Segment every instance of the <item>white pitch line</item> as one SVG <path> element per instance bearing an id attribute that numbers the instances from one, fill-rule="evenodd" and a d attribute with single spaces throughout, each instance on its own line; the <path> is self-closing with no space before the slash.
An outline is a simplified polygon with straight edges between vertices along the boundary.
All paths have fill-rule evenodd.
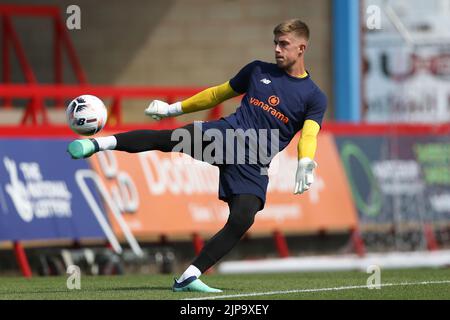
<path id="1" fill-rule="evenodd" d="M 301 289 L 281 291 L 260 292 L 243 294 L 228 295 L 210 296 L 195 298 L 186 298 L 181 300 L 206 300 L 231 298 L 250 297 L 281 294 L 300 293 L 322 292 L 327 291 L 338 291 L 356 289 L 368 289 L 368 285 L 360 285 L 358 286 L 348 286 L 325 288 Z M 443 280 L 439 281 L 434 281 L 412 282 L 394 283 L 390 283 L 380 284 L 381 287 L 404 286 L 420 285 L 441 284 L 450 284 L 450 280 Z"/>

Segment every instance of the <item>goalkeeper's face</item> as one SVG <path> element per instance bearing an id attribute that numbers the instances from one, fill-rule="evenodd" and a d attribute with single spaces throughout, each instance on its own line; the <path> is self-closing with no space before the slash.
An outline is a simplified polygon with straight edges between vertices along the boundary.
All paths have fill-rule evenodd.
<path id="1" fill-rule="evenodd" d="M 304 39 L 295 35 L 294 33 L 288 33 L 286 34 L 279 34 L 275 35 L 274 40 L 275 57 L 278 67 L 284 69 L 288 69 L 298 61 L 303 55 L 307 45 L 307 41 Z"/>

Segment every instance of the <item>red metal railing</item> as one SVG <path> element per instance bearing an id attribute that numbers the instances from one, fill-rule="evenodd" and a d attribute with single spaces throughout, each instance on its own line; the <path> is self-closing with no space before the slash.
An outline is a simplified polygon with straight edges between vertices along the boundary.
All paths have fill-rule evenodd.
<path id="1" fill-rule="evenodd" d="M 0 5 L 0 14 L 2 30 L 2 65 L 3 69 L 2 74 L 2 82 L 5 84 L 11 84 L 11 60 L 10 49 L 13 49 L 18 59 L 26 83 L 35 85 L 38 81 L 33 70 L 32 66 L 25 55 L 25 51 L 22 45 L 13 23 L 13 17 L 31 17 L 52 19 L 54 39 L 53 44 L 54 78 L 54 84 L 63 84 L 63 50 L 66 48 L 70 64 L 75 74 L 77 81 L 81 84 L 86 84 L 87 80 L 86 76 L 77 57 L 76 52 L 60 15 L 60 9 L 55 6 L 28 6 L 6 5 Z M 10 98 L 6 98 L 3 103 L 5 107 L 12 107 L 12 101 Z M 40 102 L 32 99 L 29 104 L 37 108 Z M 57 105 L 62 106 L 61 100 L 57 100 Z"/>
<path id="2" fill-rule="evenodd" d="M 48 119 L 44 99 L 48 98 L 65 99 L 71 99 L 79 95 L 86 94 L 92 94 L 104 99 L 112 98 L 109 117 L 111 121 L 109 124 L 119 127 L 128 126 L 123 123 L 122 112 L 123 114 L 123 99 L 152 99 L 157 97 L 170 103 L 191 96 L 205 88 L 199 87 L 137 87 L 125 86 L 121 87 L 113 86 L 71 85 L 41 85 L 37 84 L 27 85 L 0 85 L 0 98 L 28 98 L 34 101 L 25 110 L 20 123 L 14 126 L 27 124 L 51 126 Z M 382 134 L 408 135 L 409 134 L 421 135 L 438 134 L 450 134 L 450 124 L 441 124 L 437 125 L 429 124 L 375 124 L 359 123 L 357 124 L 328 121 L 323 124 L 322 130 L 329 131 L 336 135 L 357 134 L 361 135 Z M 211 109 L 207 117 L 209 119 L 216 119 L 222 115 L 223 108 L 220 104 L 218 107 Z M 165 127 L 174 121 L 174 119 L 168 119 L 163 121 Z M 23 126 L 20 130 L 27 130 Z"/>
<path id="3" fill-rule="evenodd" d="M 151 99 L 157 97 L 171 103 L 183 98 L 194 95 L 204 88 L 187 88 L 155 87 L 126 87 L 104 86 L 72 85 L 44 85 L 32 84 L 30 85 L 0 85 L 0 98 L 27 98 L 31 99 L 31 103 L 27 106 L 22 117 L 20 124 L 25 125 L 31 122 L 32 125 L 50 125 L 44 101 L 46 98 L 65 99 L 72 99 L 83 94 L 91 94 L 104 99 L 112 98 L 109 114 L 108 125 L 120 126 L 123 125 L 122 116 L 122 103 L 123 99 Z M 217 119 L 222 113 L 222 106 L 220 105 L 210 110 L 207 119 Z M 172 118 L 163 121 L 167 123 L 176 121 Z"/>

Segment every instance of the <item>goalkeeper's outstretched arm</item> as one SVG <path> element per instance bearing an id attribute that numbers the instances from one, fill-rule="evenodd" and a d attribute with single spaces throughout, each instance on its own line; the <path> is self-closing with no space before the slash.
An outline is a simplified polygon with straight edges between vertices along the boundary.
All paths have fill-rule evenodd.
<path id="1" fill-rule="evenodd" d="M 194 112 L 209 109 L 223 102 L 224 101 L 239 95 L 239 93 L 235 92 L 231 87 L 228 80 L 226 83 L 206 89 L 185 100 L 170 105 L 165 102 L 158 100 L 152 101 L 145 111 L 145 114 L 156 120 L 160 120 L 166 117 L 177 116 L 181 114 Z"/>
<path id="2" fill-rule="evenodd" d="M 209 109 L 231 98 L 235 97 L 240 94 L 236 92 L 231 88 L 229 81 L 226 82 L 226 83 L 206 89 L 195 95 L 181 102 L 181 108 L 184 113 L 189 113 Z"/>

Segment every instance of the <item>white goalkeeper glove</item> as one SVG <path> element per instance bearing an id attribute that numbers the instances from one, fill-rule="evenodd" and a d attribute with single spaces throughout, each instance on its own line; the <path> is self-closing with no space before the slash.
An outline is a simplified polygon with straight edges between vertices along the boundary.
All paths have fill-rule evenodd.
<path id="1" fill-rule="evenodd" d="M 306 157 L 299 160 L 296 174 L 294 194 L 301 194 L 309 189 L 311 185 L 314 181 L 314 170 L 317 166 L 317 163 L 313 160 Z"/>
<path id="2" fill-rule="evenodd" d="M 181 106 L 181 102 L 177 102 L 173 104 L 169 104 L 163 101 L 157 100 L 153 100 L 145 110 L 145 114 L 149 116 L 155 120 L 160 120 L 167 117 L 177 116 L 183 113 Z"/>

